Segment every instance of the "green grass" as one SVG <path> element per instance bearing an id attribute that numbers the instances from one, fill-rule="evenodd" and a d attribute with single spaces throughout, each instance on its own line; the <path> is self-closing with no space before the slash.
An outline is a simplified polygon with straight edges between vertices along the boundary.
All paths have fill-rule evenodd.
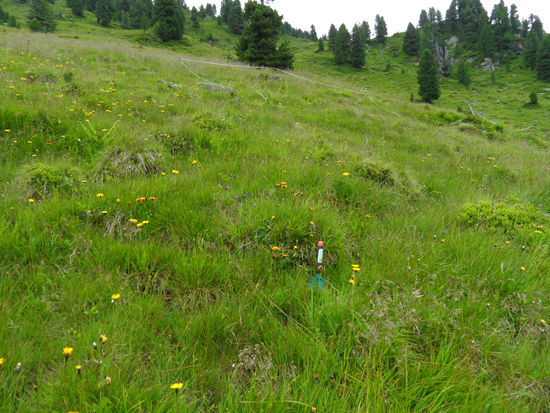
<path id="1" fill-rule="evenodd" d="M 182 56 L 227 64 L 234 38 L 211 22 L 203 22 L 203 31 L 168 49 L 145 46 L 141 33 L 99 28 L 89 15 L 74 28 L 62 21 L 56 34 L 44 35 L 8 28 L 1 41 L 2 108 L 0 112 L 0 326 L 0 410 L 70 412 L 299 411 L 531 412 L 548 410 L 548 327 L 549 247 L 548 100 L 541 94 L 539 107 L 523 106 L 531 91 L 545 88 L 514 62 L 511 71 L 499 70 L 494 86 L 486 73 L 473 71 L 473 93 L 451 78 L 443 80 L 443 97 L 433 105 L 409 102 L 410 91 L 416 91 L 416 67 L 400 53 L 398 35 L 383 52 L 373 46 L 364 70 L 330 66 L 329 52 L 316 53 L 316 43 L 290 39 L 297 54 L 295 77 L 282 73 L 283 81 L 265 82 L 268 71 L 186 63 L 200 77 L 236 88 L 233 93 L 207 91 L 179 61 Z M 318 240 L 326 242 L 323 277 L 328 285 L 322 292 L 310 289 Z M 196 39 L 209 33 L 227 40 L 226 46 L 213 47 Z M 474 108 L 500 127 L 474 116 L 463 100 L 480 105 Z M 351 285 L 352 263 L 362 266 Z M 62 352 L 67 346 L 75 349 L 67 361 Z M 184 384 L 178 394 L 169 387 L 174 383 Z M 157 79 L 182 85 L 172 89 Z M 386 58 L 391 59 L 391 71 L 386 73 Z"/>

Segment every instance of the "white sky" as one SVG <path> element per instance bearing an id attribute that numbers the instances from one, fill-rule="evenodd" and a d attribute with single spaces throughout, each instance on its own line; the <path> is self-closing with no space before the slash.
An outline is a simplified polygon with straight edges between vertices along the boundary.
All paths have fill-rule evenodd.
<path id="1" fill-rule="evenodd" d="M 427 11 L 431 7 L 439 9 L 444 17 L 452 0 L 389 0 L 379 3 L 374 1 L 358 0 L 274 0 L 270 5 L 275 9 L 294 27 L 309 31 L 311 24 L 315 25 L 317 35 L 327 34 L 332 23 L 338 28 L 343 22 L 350 31 L 355 23 L 360 23 L 364 20 L 368 22 L 374 35 L 374 21 L 377 14 L 384 17 L 390 35 L 396 32 L 404 32 L 409 22 L 416 26 L 422 9 Z M 550 32 L 550 0 L 505 0 L 505 5 L 509 8 L 512 3 L 516 4 L 520 18 L 527 18 L 531 13 L 540 17 L 546 32 Z M 196 7 L 209 3 L 215 4 L 219 13 L 221 0 L 184 0 L 189 8 Z M 490 16 L 493 7 L 500 0 L 480 0 Z M 243 7 L 247 0 L 240 0 Z"/>

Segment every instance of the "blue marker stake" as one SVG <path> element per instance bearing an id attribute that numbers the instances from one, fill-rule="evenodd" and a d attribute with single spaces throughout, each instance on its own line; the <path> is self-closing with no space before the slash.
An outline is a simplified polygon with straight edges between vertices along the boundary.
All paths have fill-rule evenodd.
<path id="1" fill-rule="evenodd" d="M 316 276 L 312 279 L 310 281 L 310 287 L 314 289 L 323 289 L 325 286 L 325 280 L 320 277 L 320 274 L 323 268 L 322 266 L 323 252 L 324 244 L 321 240 L 318 243 L 317 267 L 317 272 Z"/>

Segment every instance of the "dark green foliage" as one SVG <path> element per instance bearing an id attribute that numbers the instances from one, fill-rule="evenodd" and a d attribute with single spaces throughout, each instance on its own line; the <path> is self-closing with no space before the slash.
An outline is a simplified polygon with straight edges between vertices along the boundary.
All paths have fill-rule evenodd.
<path id="1" fill-rule="evenodd" d="M 318 38 L 315 27 L 314 25 L 311 25 L 310 36 L 311 40 L 315 41 L 316 43 L 318 40 Z"/>
<path id="2" fill-rule="evenodd" d="M 334 25 L 335 24 L 331 24 L 328 35 L 329 45 L 329 49 L 330 51 L 334 51 L 334 46 L 336 38 L 338 31 Z"/>
<path id="3" fill-rule="evenodd" d="M 499 4 L 495 5 L 491 15 L 491 19 L 494 32 L 495 50 L 498 53 L 503 53 L 509 51 L 511 44 L 511 28 L 509 18 L 508 9 L 504 4 L 503 0 L 500 0 Z"/>
<path id="4" fill-rule="evenodd" d="M 529 30 L 529 21 L 526 19 L 522 19 L 521 24 L 520 32 L 520 36 L 523 38 L 527 38 Z"/>
<path id="5" fill-rule="evenodd" d="M 494 71 L 492 71 L 490 77 L 491 83 L 494 84 L 495 84 L 496 80 L 496 75 Z"/>
<path id="6" fill-rule="evenodd" d="M 540 41 L 536 33 L 532 29 L 527 36 L 527 40 L 524 46 L 523 51 L 523 57 L 526 67 L 532 70 L 534 70 L 536 66 L 537 58 L 537 52 L 540 42 Z"/>
<path id="7" fill-rule="evenodd" d="M 148 4 L 142 0 L 136 0 L 132 5 L 130 9 L 129 15 L 130 19 L 130 29 L 140 29 L 145 30 L 149 28 L 151 24 L 152 12 L 152 4 Z"/>
<path id="8" fill-rule="evenodd" d="M 84 0 L 67 0 L 67 5 L 71 10 L 74 15 L 80 17 L 84 17 L 84 15 L 85 5 Z"/>
<path id="9" fill-rule="evenodd" d="M 228 24 L 232 33 L 240 35 L 243 31 L 244 25 L 244 21 L 242 9 L 241 4 L 239 0 L 235 0 L 232 4 L 228 17 Z"/>
<path id="10" fill-rule="evenodd" d="M 35 18 L 29 22 L 29 26 L 30 30 L 34 32 L 38 32 L 41 30 L 41 26 L 39 21 Z"/>
<path id="11" fill-rule="evenodd" d="M 319 38 L 318 43 L 318 51 L 322 51 L 326 50 L 324 48 L 324 43 L 322 38 Z"/>
<path id="12" fill-rule="evenodd" d="M 279 27 L 280 29 L 283 17 L 278 15 L 277 11 L 267 6 L 258 4 L 254 2 L 248 2 L 245 8 L 245 18 L 250 21 L 250 25 L 246 26 L 236 46 L 236 53 L 240 60 L 261 66 L 283 68 L 291 68 L 294 60 L 294 56 L 287 43 L 284 43 L 277 49 L 277 42 L 279 38 Z"/>
<path id="13" fill-rule="evenodd" d="M 350 62 L 353 67 L 360 68 L 365 64 L 366 54 L 365 46 L 366 42 L 364 38 L 364 33 L 359 25 L 355 24 L 352 30 L 352 35 L 350 49 Z"/>
<path id="14" fill-rule="evenodd" d="M 532 23 L 531 29 L 536 33 L 539 38 L 539 40 L 542 40 L 544 34 L 543 25 L 541 21 L 536 15 Z"/>
<path id="15" fill-rule="evenodd" d="M 54 14 L 49 3 L 44 0 L 33 0 L 30 4 L 30 10 L 28 16 L 29 23 L 36 19 L 40 27 L 37 31 L 31 28 L 31 30 L 36 31 L 44 32 L 46 33 L 50 32 L 54 32 L 56 28 L 57 22 Z M 36 28 L 39 26 L 34 23 L 32 25 Z"/>
<path id="16" fill-rule="evenodd" d="M 495 52 L 494 37 L 494 33 L 489 24 L 485 24 L 481 31 L 481 33 L 478 42 L 478 50 L 482 58 L 489 57 L 493 57 Z"/>
<path id="17" fill-rule="evenodd" d="M 96 4 L 97 0 L 85 0 L 85 5 L 86 9 L 90 12 L 94 12 L 96 7 Z"/>
<path id="18" fill-rule="evenodd" d="M 197 7 L 193 7 L 191 11 L 191 15 L 190 19 L 192 23 L 194 29 L 199 29 L 200 25 L 199 24 L 199 14 L 196 8 Z"/>
<path id="19" fill-rule="evenodd" d="M 538 96 L 536 92 L 534 91 L 532 91 L 529 96 L 530 104 L 533 105 L 538 105 Z"/>
<path id="20" fill-rule="evenodd" d="M 457 0 L 452 0 L 449 8 L 446 12 L 446 17 L 445 22 L 447 30 L 451 34 L 457 34 L 459 25 L 458 26 L 458 22 Z"/>
<path id="21" fill-rule="evenodd" d="M 161 39 L 164 43 L 171 40 L 180 40 L 183 34 L 184 18 L 181 8 L 176 2 L 175 0 L 156 0 L 154 6 L 154 12 L 155 32 Z"/>
<path id="22" fill-rule="evenodd" d="M 411 91 L 410 96 L 409 98 L 411 103 L 414 103 L 415 101 L 415 97 L 413 91 L 412 93 Z"/>
<path id="23" fill-rule="evenodd" d="M 464 84 L 462 85 L 469 86 L 471 83 L 471 78 L 468 67 L 465 62 L 461 61 L 460 61 L 458 65 L 457 72 L 457 76 L 459 83 Z"/>
<path id="24" fill-rule="evenodd" d="M 14 28 L 20 28 L 20 26 L 15 17 L 16 16 L 11 15 L 8 20 L 8 26 Z"/>
<path id="25" fill-rule="evenodd" d="M 220 17 L 219 15 L 216 19 L 217 24 L 218 26 L 222 26 L 223 23 L 221 15 Z"/>
<path id="26" fill-rule="evenodd" d="M 348 62 L 350 55 L 350 44 L 351 36 L 346 27 L 345 24 L 342 24 L 339 29 L 336 37 L 333 50 L 334 56 L 334 64 L 339 65 L 345 64 Z"/>
<path id="27" fill-rule="evenodd" d="M 510 8 L 510 23 L 511 31 L 513 35 L 518 35 L 520 34 L 521 24 L 519 18 L 519 16 L 517 10 L 517 6 L 513 3 Z"/>
<path id="28" fill-rule="evenodd" d="M 409 23 L 404 37 L 403 44 L 403 52 L 410 56 L 417 56 L 419 51 L 420 41 L 420 37 L 418 32 L 412 24 L 413 23 Z"/>
<path id="29" fill-rule="evenodd" d="M 375 22 L 375 26 L 376 38 L 379 44 L 386 44 L 387 28 L 386 23 L 384 17 L 382 17 L 378 15 L 376 15 Z"/>
<path id="30" fill-rule="evenodd" d="M 114 17 L 115 9 L 112 0 L 97 0 L 95 11 L 95 15 L 98 23 L 104 26 L 109 26 Z"/>
<path id="31" fill-rule="evenodd" d="M 536 62 L 537 79 L 540 80 L 546 81 L 550 80 L 550 36 L 545 36 L 545 37 L 538 47 Z"/>
<path id="32" fill-rule="evenodd" d="M 371 36 L 371 32 L 370 27 L 368 22 L 364 21 L 363 21 L 361 25 L 362 31 L 363 29 L 364 35 L 365 41 L 366 41 L 370 40 Z"/>
<path id="33" fill-rule="evenodd" d="M 419 28 L 423 28 L 427 26 L 429 23 L 428 15 L 426 11 L 426 10 L 422 9 L 420 15 L 418 25 Z"/>
<path id="34" fill-rule="evenodd" d="M 431 51 L 427 49 L 422 52 L 420 60 L 417 79 L 419 87 L 418 93 L 422 100 L 429 103 L 439 98 L 441 94 L 439 84 L 437 64 Z"/>

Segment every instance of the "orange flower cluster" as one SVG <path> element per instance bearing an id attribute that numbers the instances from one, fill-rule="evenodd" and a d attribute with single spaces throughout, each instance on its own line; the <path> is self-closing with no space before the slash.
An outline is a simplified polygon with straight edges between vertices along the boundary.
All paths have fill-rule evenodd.
<path id="1" fill-rule="evenodd" d="M 275 186 L 277 187 L 286 188 L 288 187 L 287 183 L 285 182 L 276 182 Z"/>

